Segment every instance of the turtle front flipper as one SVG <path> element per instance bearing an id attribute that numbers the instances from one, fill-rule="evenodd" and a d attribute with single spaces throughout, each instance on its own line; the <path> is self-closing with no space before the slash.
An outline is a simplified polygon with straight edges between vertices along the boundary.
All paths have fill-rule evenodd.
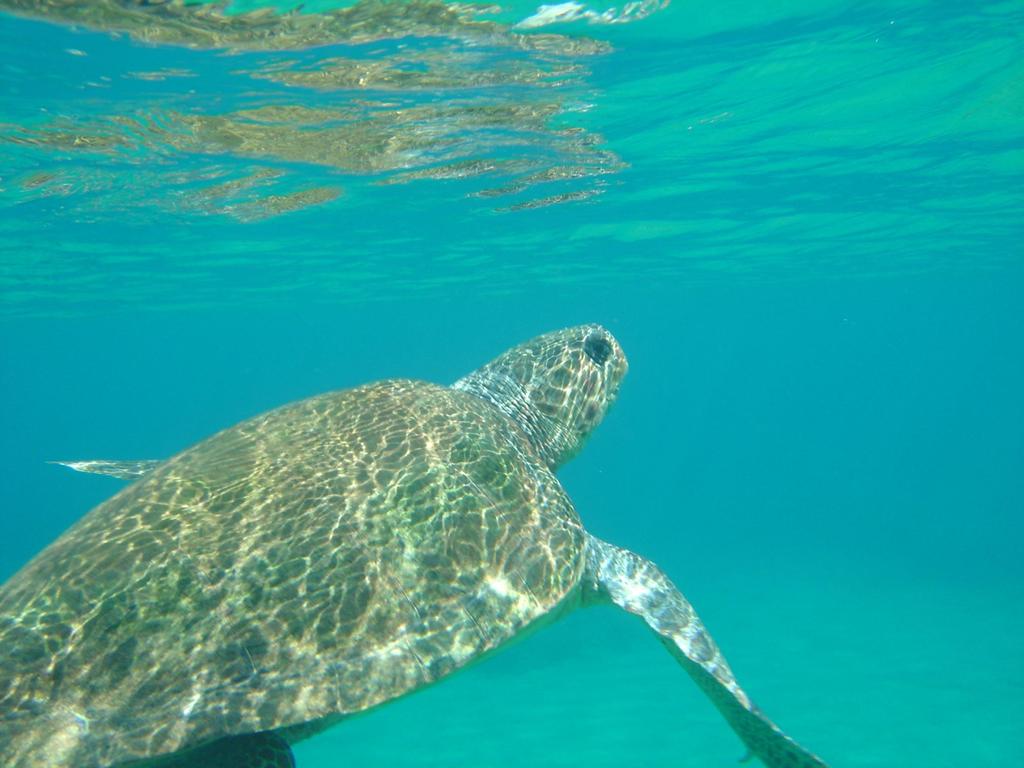
<path id="1" fill-rule="evenodd" d="M 192 750 L 175 755 L 170 761 L 159 763 L 160 768 L 295 768 L 295 761 L 288 743 L 277 733 L 266 731 L 222 738 Z"/>
<path id="2" fill-rule="evenodd" d="M 52 461 L 48 463 L 67 467 L 79 472 L 104 475 L 126 480 L 135 480 L 147 474 L 158 466 L 164 463 L 164 460 L 140 460 L 126 461 L 104 460 L 83 460 L 81 461 Z"/>
<path id="3" fill-rule="evenodd" d="M 725 660 L 690 604 L 659 568 L 649 561 L 633 553 L 589 536 L 588 541 L 586 584 L 590 598 L 610 602 L 644 619 L 702 690 L 712 701 L 750 751 L 771 768 L 828 768 L 821 759 L 801 747 L 764 716 L 737 683 Z"/>

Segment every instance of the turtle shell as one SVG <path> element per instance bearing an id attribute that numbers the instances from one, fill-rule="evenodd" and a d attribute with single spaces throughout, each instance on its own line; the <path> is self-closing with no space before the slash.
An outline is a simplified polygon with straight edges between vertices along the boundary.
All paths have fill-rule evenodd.
<path id="1" fill-rule="evenodd" d="M 274 729 L 293 739 L 438 680 L 513 637 L 574 594 L 583 570 L 584 532 L 569 499 L 517 426 L 492 406 L 464 392 L 420 382 L 388 381 L 306 399 L 243 422 L 187 449 L 89 513 L 0 588 L 0 737 L 7 765 L 99 768 L 174 753 L 223 736 Z"/>

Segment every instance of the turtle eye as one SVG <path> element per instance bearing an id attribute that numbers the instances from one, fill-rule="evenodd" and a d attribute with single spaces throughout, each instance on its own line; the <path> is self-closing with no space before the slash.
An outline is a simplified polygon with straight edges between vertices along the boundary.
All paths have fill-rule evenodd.
<path id="1" fill-rule="evenodd" d="M 611 355 L 612 351 L 612 346 L 604 335 L 599 333 L 593 333 L 588 335 L 584 342 L 583 349 L 584 353 L 597 365 L 603 365 Z"/>

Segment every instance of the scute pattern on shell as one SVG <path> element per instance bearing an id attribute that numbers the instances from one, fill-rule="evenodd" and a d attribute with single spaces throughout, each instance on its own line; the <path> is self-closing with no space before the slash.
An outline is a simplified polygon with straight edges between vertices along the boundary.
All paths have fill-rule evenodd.
<path id="1" fill-rule="evenodd" d="M 562 488 L 516 426 L 490 405 L 462 391 L 399 379 L 315 397 L 251 419 L 199 443 L 96 508 L 0 588 L 0 739 L 8 765 L 101 768 L 173 752 L 225 735 L 277 729 L 296 735 L 348 713 L 359 712 L 440 678 L 506 641 L 574 594 L 584 568 L 582 526 Z"/>

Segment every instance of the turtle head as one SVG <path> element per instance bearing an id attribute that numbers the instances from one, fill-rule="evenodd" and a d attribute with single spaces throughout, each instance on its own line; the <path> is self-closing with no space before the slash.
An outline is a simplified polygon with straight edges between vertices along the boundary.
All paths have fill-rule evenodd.
<path id="1" fill-rule="evenodd" d="M 493 404 L 519 425 L 550 468 L 555 469 L 574 457 L 616 398 L 620 384 L 628 368 L 626 357 L 615 338 L 601 326 L 592 324 L 570 328 L 541 335 L 515 347 L 455 383 L 454 388 L 470 393 Z"/>

